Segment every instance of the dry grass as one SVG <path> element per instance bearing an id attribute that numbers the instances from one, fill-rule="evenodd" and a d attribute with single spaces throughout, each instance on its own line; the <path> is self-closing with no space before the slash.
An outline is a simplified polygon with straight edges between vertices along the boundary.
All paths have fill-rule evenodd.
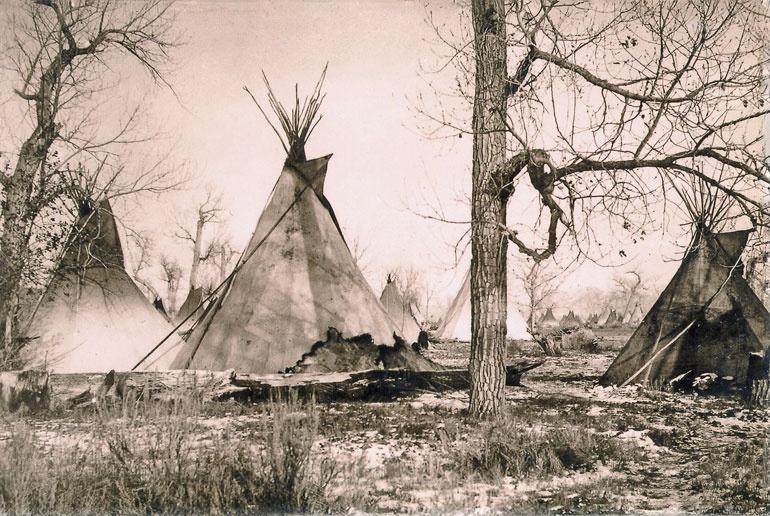
<path id="1" fill-rule="evenodd" d="M 93 413 L 96 426 L 93 441 L 79 446 L 64 446 L 45 449 L 36 443 L 27 424 L 16 423 L 11 440 L 0 449 L 0 512 L 12 514 L 39 513 L 157 513 L 200 512 L 227 513 L 235 511 L 312 512 L 333 508 L 333 501 L 328 500 L 327 491 L 336 474 L 328 461 L 317 461 L 311 451 L 317 436 L 317 418 L 314 410 L 292 402 L 271 405 L 270 422 L 265 425 L 262 442 L 248 443 L 229 437 L 226 431 L 210 442 L 200 442 L 201 430 L 197 420 L 200 413 L 200 403 L 193 401 L 168 404 L 135 404 L 103 409 Z"/>
<path id="2" fill-rule="evenodd" d="M 516 479 L 533 478 L 546 478 L 572 471 L 591 471 L 600 463 L 617 465 L 639 457 L 638 450 L 633 446 L 616 441 L 605 435 L 599 434 L 589 427 L 576 425 L 562 418 L 558 423 L 550 418 L 523 418 L 509 410 L 505 417 L 495 421 L 483 423 L 475 435 L 453 447 L 453 466 L 464 476 L 478 475 L 486 479 L 497 479 L 506 476 Z"/>
<path id="3" fill-rule="evenodd" d="M 702 473 L 692 481 L 692 488 L 705 494 L 709 512 L 734 514 L 759 513 L 766 514 L 770 509 L 770 456 L 769 442 L 765 440 L 763 453 L 756 453 L 757 447 L 747 443 L 741 443 L 733 449 L 727 450 L 722 458 L 706 457 L 700 463 Z"/>

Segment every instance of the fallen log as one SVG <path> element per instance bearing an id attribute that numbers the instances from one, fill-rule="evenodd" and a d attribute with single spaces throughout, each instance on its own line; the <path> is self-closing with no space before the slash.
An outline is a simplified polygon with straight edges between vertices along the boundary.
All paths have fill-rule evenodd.
<path id="1" fill-rule="evenodd" d="M 214 399 L 230 385 L 234 371 L 215 371 L 174 370 L 166 371 L 130 372 L 86 373 L 54 374 L 50 375 L 51 391 L 56 403 L 62 404 L 68 408 L 92 404 L 105 399 L 112 398 L 124 399 L 129 396 L 141 397 L 147 395 L 157 398 L 186 396 L 193 392 L 205 398 Z"/>
<path id="2" fill-rule="evenodd" d="M 51 374 L 39 371 L 0 373 L 0 385 L 21 385 L 21 378 L 37 378 L 35 385 L 44 386 L 46 408 L 49 404 L 69 408 L 92 405 L 107 400 L 120 400 L 129 398 L 180 399 L 195 395 L 205 400 L 224 400 L 231 399 L 255 402 L 285 398 L 291 393 L 303 398 L 324 402 L 339 401 L 380 401 L 391 400 L 410 393 L 464 390 L 470 387 L 469 370 L 447 369 L 431 371 L 416 371 L 404 369 L 370 369 L 361 371 L 326 373 L 239 374 L 234 371 L 208 371 L 182 370 L 166 371 Z M 544 361 L 520 363 L 506 367 L 506 385 L 518 386 L 523 373 L 541 365 Z M 27 391 L 42 399 L 44 395 L 29 387 Z M 9 410 L 4 399 L 0 403 L 0 409 Z M 13 411 L 18 407 L 18 402 L 13 401 Z M 17 400 L 22 398 L 15 394 L 10 398 Z M 0 392 L 10 392 L 3 387 Z"/>
<path id="3" fill-rule="evenodd" d="M 222 398 L 246 399 L 252 401 L 261 401 L 284 397 L 291 391 L 301 398 L 313 398 L 318 401 L 375 401 L 390 400 L 406 394 L 426 391 L 437 392 L 468 389 L 470 385 L 469 371 L 461 369 L 448 369 L 433 371 L 415 371 L 403 369 L 373 369 L 364 371 L 329 373 L 308 373 L 261 375 L 247 374 L 235 374 L 229 392 L 222 393 Z M 522 374 L 541 365 L 544 361 L 532 363 L 523 363 L 506 367 L 506 385 L 519 387 Z"/>

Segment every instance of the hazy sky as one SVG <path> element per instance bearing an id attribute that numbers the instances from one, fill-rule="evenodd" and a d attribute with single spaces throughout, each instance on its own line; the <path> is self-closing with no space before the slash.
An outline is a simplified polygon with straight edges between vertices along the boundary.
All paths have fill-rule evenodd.
<path id="1" fill-rule="evenodd" d="M 366 247 L 365 274 L 378 294 L 388 270 L 401 265 L 419 268 L 446 298 L 458 288 L 470 260 L 467 254 L 455 271 L 453 246 L 468 227 L 427 220 L 415 214 L 440 205 L 452 219 L 468 220 L 470 209 L 462 199 L 470 193 L 470 138 L 429 139 L 420 128 L 425 126 L 414 106 L 420 93 L 431 98 L 430 82 L 451 81 L 450 74 L 435 76 L 422 72 L 436 65 L 436 38 L 425 17 L 432 10 L 439 21 L 459 20 L 459 8 L 449 3 L 424 4 L 420 1 L 291 1 L 179 0 L 176 5 L 176 28 L 183 44 L 172 50 L 173 69 L 167 77 L 177 96 L 164 89 L 148 86 L 148 80 L 134 67 L 113 67 L 121 75 L 120 102 L 142 101 L 147 130 L 161 130 L 165 136 L 154 143 L 157 151 L 170 150 L 173 159 L 195 177 L 186 190 L 158 198 L 142 199 L 141 204 L 117 207 L 131 225 L 153 233 L 157 251 L 177 255 L 187 268 L 190 258 L 182 242 L 173 238 L 173 222 L 203 198 L 206 186 L 220 192 L 229 218 L 223 229 L 240 249 L 246 244 L 285 158 L 279 142 L 242 89 L 245 84 L 262 100 L 261 69 L 268 75 L 279 98 L 290 101 L 295 81 L 305 93 L 312 88 L 324 65 L 329 62 L 322 119 L 307 148 L 308 158 L 333 153 L 325 188 L 349 242 Z M 624 249 L 658 287 L 672 275 L 678 250 L 670 241 L 674 235 L 656 235 L 633 247 L 616 236 L 608 237 L 607 246 Z M 587 286 L 608 286 L 616 270 L 585 264 L 571 275 L 564 288 L 575 292 Z M 534 202 L 521 202 L 510 211 L 513 218 L 535 206 Z"/>

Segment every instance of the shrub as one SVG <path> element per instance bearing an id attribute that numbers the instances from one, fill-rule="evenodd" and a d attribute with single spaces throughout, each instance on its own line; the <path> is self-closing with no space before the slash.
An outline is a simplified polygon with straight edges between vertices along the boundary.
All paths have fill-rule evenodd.
<path id="1" fill-rule="evenodd" d="M 592 330 L 585 328 L 581 328 L 579 329 L 562 335 L 562 348 L 580 350 L 585 352 L 594 353 L 598 351 L 599 345 L 599 341 Z"/>
<path id="2" fill-rule="evenodd" d="M 313 444 L 318 434 L 318 418 L 315 406 L 311 403 L 304 411 L 296 399 L 286 404 L 275 404 L 272 411 L 273 421 L 272 428 L 267 431 L 267 444 L 263 456 L 262 484 L 263 494 L 260 505 L 265 510 L 281 512 L 314 512 L 323 506 L 324 498 L 329 486 L 337 474 L 334 461 L 327 458 L 315 462 L 311 453 Z"/>

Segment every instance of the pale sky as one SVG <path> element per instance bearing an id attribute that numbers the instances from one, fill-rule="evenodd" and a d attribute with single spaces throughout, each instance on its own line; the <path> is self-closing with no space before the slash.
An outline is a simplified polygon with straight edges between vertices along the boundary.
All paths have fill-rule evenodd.
<path id="1" fill-rule="evenodd" d="M 116 116 L 132 101 L 144 104 L 147 131 L 161 130 L 165 136 L 152 143 L 157 153 L 170 149 L 172 160 L 196 177 L 186 190 L 115 207 L 130 226 L 152 233 L 158 252 L 176 255 L 187 269 L 191 258 L 183 242 L 173 238 L 174 222 L 184 217 L 210 186 L 220 193 L 229 218 L 221 230 L 231 235 L 236 248 L 245 246 L 286 156 L 278 141 L 242 88 L 247 84 L 260 100 L 265 98 L 260 71 L 266 72 L 279 98 L 291 101 L 295 81 L 302 92 L 309 92 L 328 61 L 323 117 L 307 147 L 308 158 L 333 153 L 325 188 L 349 243 L 356 242 L 366 248 L 365 275 L 378 295 L 387 271 L 397 266 L 412 266 L 422 271 L 443 298 L 454 295 L 470 262 L 467 254 L 455 270 L 453 246 L 468 227 L 427 220 L 416 215 L 440 204 L 450 219 L 468 220 L 470 208 L 461 200 L 470 193 L 470 138 L 431 140 L 420 130 L 424 124 L 415 108 L 418 95 L 432 96 L 428 81 L 446 81 L 451 78 L 423 73 L 435 65 L 436 38 L 425 17 L 430 9 L 441 22 L 459 18 L 459 8 L 447 2 L 427 6 L 421 1 L 386 0 L 346 1 L 294 1 L 178 0 L 176 27 L 183 44 L 172 50 L 173 70 L 167 77 L 177 96 L 150 84 L 137 68 L 116 63 L 112 70 L 122 77 L 109 111 Z M 658 289 L 673 275 L 679 250 L 672 242 L 677 233 L 655 234 L 635 247 L 616 235 L 607 238 L 609 248 L 623 248 Z M 617 271 L 588 263 L 578 268 L 563 285 L 565 290 L 575 293 L 586 287 L 608 287 Z M 535 203 L 520 203 L 511 209 L 511 218 L 523 216 Z M 570 257 L 567 245 L 560 254 L 563 260 Z M 15 110 L 13 98 L 2 109 Z M 5 85 L 0 100 L 9 99 Z M 7 126 L 2 137 L 15 134 Z"/>

